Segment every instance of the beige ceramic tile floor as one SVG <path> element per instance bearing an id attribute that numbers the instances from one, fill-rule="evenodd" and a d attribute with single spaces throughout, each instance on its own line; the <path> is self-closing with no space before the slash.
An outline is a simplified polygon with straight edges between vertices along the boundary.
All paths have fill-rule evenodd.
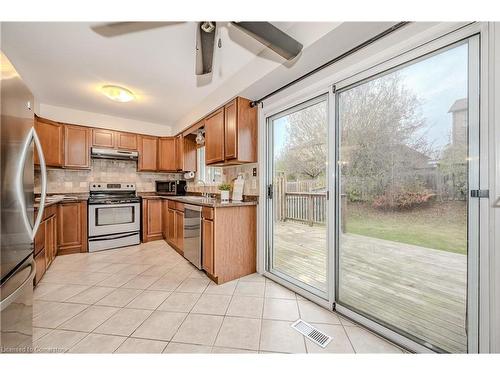
<path id="1" fill-rule="evenodd" d="M 106 353 L 311 353 L 402 353 L 400 349 L 362 328 L 298 296 L 293 292 L 257 274 L 252 275 L 218 286 L 161 240 L 141 245 L 96 253 L 58 256 L 34 292 L 34 346 L 39 352 Z M 289 324 L 301 317 L 334 338 L 325 350 L 311 342 L 291 328 Z"/>

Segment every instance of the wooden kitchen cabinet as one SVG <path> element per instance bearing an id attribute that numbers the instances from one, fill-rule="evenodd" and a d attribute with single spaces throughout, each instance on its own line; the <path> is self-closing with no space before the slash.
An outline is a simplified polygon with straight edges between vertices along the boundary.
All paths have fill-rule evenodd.
<path id="1" fill-rule="evenodd" d="M 46 257 L 45 250 L 43 247 L 42 250 L 36 255 L 35 255 L 34 259 L 36 267 L 34 283 L 35 286 L 40 282 L 46 271 L 47 267 L 46 262 Z"/>
<path id="2" fill-rule="evenodd" d="M 205 161 L 207 165 L 211 164 L 224 162 L 224 108 L 221 108 L 205 118 Z"/>
<path id="3" fill-rule="evenodd" d="M 103 129 L 93 129 L 92 132 L 92 146 L 100 148 L 114 148 L 115 146 L 115 132 L 111 130 Z"/>
<path id="4" fill-rule="evenodd" d="M 182 166 L 181 171 L 188 171 L 197 172 L 197 145 L 195 140 L 196 136 L 192 135 L 183 137 L 183 153 Z"/>
<path id="5" fill-rule="evenodd" d="M 135 134 L 131 133 L 119 132 L 115 132 L 115 136 L 116 148 L 126 150 L 132 151 L 136 151 L 138 148 L 138 136 Z"/>
<path id="6" fill-rule="evenodd" d="M 214 225 L 213 221 L 208 219 L 202 218 L 202 267 L 205 271 L 211 275 L 215 275 L 214 268 Z"/>
<path id="7" fill-rule="evenodd" d="M 45 250 L 46 266 L 48 268 L 57 255 L 57 220 L 56 215 L 51 215 L 45 222 L 45 247 L 44 245 Z"/>
<path id="8" fill-rule="evenodd" d="M 178 166 L 177 157 L 177 153 L 176 149 L 177 145 L 177 137 L 161 137 L 158 141 L 158 170 L 166 172 L 173 172 L 177 171 Z"/>
<path id="9" fill-rule="evenodd" d="M 35 116 L 35 129 L 39 137 L 46 165 L 53 167 L 62 167 L 64 163 L 64 125 L 60 123 Z M 39 165 L 38 152 L 34 151 L 34 164 Z"/>
<path id="10" fill-rule="evenodd" d="M 169 208 L 167 208 L 167 235 L 166 239 L 168 243 L 172 246 L 176 247 L 176 240 L 175 233 L 176 229 L 175 220 L 176 216 L 175 215 L 175 209 Z"/>
<path id="11" fill-rule="evenodd" d="M 183 254 L 184 234 L 184 212 L 182 211 L 177 211 L 176 209 L 175 214 L 175 236 L 176 240 L 175 242 L 178 250 L 180 254 Z"/>
<path id="12" fill-rule="evenodd" d="M 63 202 L 58 204 L 57 221 L 58 230 L 57 235 L 57 240 L 58 254 L 68 254 L 88 251 L 87 234 L 87 201 L 78 201 L 76 202 Z"/>
<path id="13" fill-rule="evenodd" d="M 168 233 L 168 204 L 167 200 L 161 200 L 162 204 L 162 210 L 161 214 L 162 222 L 162 235 L 164 239 L 167 239 Z"/>
<path id="14" fill-rule="evenodd" d="M 257 108 L 250 106 L 250 100 L 241 97 L 237 97 L 222 108 L 215 112 L 205 119 L 205 126 L 206 164 L 225 165 L 233 165 L 245 163 L 253 163 L 257 162 Z"/>
<path id="15" fill-rule="evenodd" d="M 64 167 L 71 169 L 86 169 L 90 168 L 90 155 L 91 133 L 90 129 L 86 127 L 65 124 L 64 129 Z"/>
<path id="16" fill-rule="evenodd" d="M 140 135 L 139 138 L 138 150 L 139 152 L 138 171 L 157 171 L 158 167 L 158 137 Z"/>
<path id="17" fill-rule="evenodd" d="M 143 242 L 147 242 L 162 239 L 163 235 L 162 214 L 162 199 L 151 199 L 143 198 L 142 202 L 143 234 Z"/>

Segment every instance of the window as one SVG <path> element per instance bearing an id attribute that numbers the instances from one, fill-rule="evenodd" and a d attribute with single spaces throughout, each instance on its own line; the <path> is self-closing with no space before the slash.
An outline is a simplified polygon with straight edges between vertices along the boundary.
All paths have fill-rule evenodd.
<path id="1" fill-rule="evenodd" d="M 201 180 L 207 184 L 219 184 L 222 180 L 222 167 L 213 167 L 205 165 L 205 147 L 201 147 L 197 149 L 197 164 L 199 167 L 197 173 L 197 180 Z"/>

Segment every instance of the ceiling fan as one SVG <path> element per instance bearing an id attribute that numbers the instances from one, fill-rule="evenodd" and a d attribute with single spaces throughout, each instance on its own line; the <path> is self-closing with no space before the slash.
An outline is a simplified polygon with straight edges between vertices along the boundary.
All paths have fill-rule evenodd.
<path id="1" fill-rule="evenodd" d="M 229 22 L 252 37 L 287 60 L 291 60 L 297 56 L 303 48 L 302 44 L 275 26 L 268 22 Z M 196 45 L 196 75 L 204 75 L 212 72 L 212 67 L 216 30 L 218 23 L 211 21 L 197 22 Z M 113 37 L 136 32 L 183 23 L 181 22 L 119 22 L 93 26 L 90 28 L 98 34 L 105 37 Z"/>

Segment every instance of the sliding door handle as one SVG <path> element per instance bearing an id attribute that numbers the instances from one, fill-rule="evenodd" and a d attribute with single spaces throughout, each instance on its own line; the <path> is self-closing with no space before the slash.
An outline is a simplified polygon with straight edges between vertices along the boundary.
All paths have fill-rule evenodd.
<path id="1" fill-rule="evenodd" d="M 42 219 L 45 206 L 47 182 L 47 171 L 41 143 L 34 127 L 32 127 L 29 132 L 22 147 L 21 156 L 17 169 L 16 184 L 16 191 L 19 203 L 20 203 L 25 226 L 30 236 L 31 240 L 34 240 L 37 231 L 40 225 Z M 27 214 L 25 196 L 24 193 L 24 168 L 30 145 L 32 141 L 34 142 L 39 158 L 41 174 L 41 195 L 38 213 L 32 228 Z"/>

